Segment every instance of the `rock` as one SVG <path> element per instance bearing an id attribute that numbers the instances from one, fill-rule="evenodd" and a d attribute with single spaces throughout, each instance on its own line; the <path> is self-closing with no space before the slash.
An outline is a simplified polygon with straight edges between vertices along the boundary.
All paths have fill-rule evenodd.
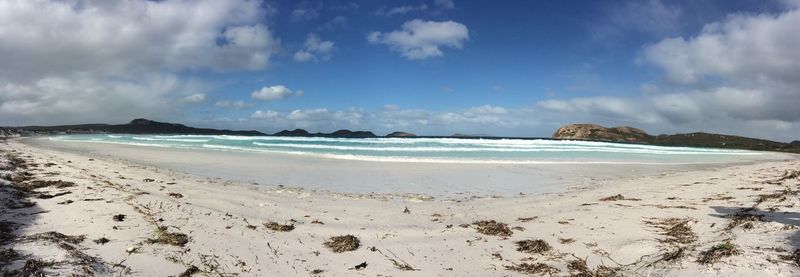
<path id="1" fill-rule="evenodd" d="M 309 136 L 310 134 L 306 130 L 302 129 L 296 129 L 291 131 L 287 130 L 283 130 L 272 135 L 276 136 Z"/>
<path id="2" fill-rule="evenodd" d="M 374 133 L 367 131 L 352 131 L 344 129 L 343 130 L 339 130 L 330 134 L 331 137 L 350 138 L 372 138 L 377 137 Z"/>
<path id="3" fill-rule="evenodd" d="M 624 126 L 620 127 L 607 128 L 599 125 L 591 124 L 570 124 L 560 128 L 553 134 L 552 138 L 557 139 L 593 140 L 620 142 L 647 142 L 653 137 L 644 131 L 636 128 Z"/>
<path id="4" fill-rule="evenodd" d="M 418 136 L 416 134 L 404 132 L 396 131 L 397 132 L 393 132 L 385 136 L 388 137 L 414 137 Z"/>

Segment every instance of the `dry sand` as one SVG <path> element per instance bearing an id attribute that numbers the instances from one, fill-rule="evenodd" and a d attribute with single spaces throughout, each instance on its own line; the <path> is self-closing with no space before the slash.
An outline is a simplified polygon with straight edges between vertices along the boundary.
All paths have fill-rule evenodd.
<path id="1" fill-rule="evenodd" d="M 800 161 L 796 158 L 633 178 L 598 181 L 560 193 L 445 201 L 405 195 L 334 193 L 256 185 L 191 175 L 142 163 L 115 159 L 107 156 L 59 151 L 12 141 L 0 142 L 0 172 L 2 193 L 0 223 L 0 265 L 3 271 L 39 271 L 55 275 L 81 274 L 92 275 L 177 276 L 181 274 L 260 276 L 479 276 L 551 275 L 603 276 L 624 275 L 677 276 L 710 275 L 741 276 L 797 276 L 800 272 L 800 235 L 800 211 L 798 195 Z M 41 180 L 66 181 L 46 183 Z"/>

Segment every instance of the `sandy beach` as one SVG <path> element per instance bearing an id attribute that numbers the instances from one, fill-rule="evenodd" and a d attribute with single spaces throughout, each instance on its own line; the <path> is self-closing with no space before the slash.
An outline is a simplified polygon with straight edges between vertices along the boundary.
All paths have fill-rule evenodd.
<path id="1" fill-rule="evenodd" d="M 554 275 L 559 276 L 713 276 L 795 276 L 800 273 L 798 185 L 800 160 L 788 153 L 772 160 L 696 168 L 650 169 L 625 177 L 626 170 L 562 180 L 557 172 L 547 179 L 564 182 L 559 189 L 490 197 L 498 192 L 475 190 L 461 198 L 430 197 L 423 186 L 399 193 L 371 192 L 336 192 L 326 187 L 306 188 L 278 175 L 273 186 L 161 166 L 174 163 L 168 155 L 148 156 L 145 148 L 135 157 L 104 152 L 68 151 L 9 139 L 0 144 L 0 174 L 2 185 L 2 268 L 6 272 L 58 275 L 165 276 L 468 276 Z M 497 174 L 475 182 L 524 179 L 528 173 L 510 174 L 508 168 L 489 170 Z M 402 173 L 414 169 L 414 165 L 382 165 L 374 167 Z M 226 163 L 205 159 L 210 167 L 224 167 Z M 456 166 L 441 166 L 444 172 L 456 173 Z M 392 187 L 409 180 L 396 177 Z M 278 174 L 282 167 L 276 166 L 269 174 Z M 367 169 L 377 176 L 385 171 Z"/>

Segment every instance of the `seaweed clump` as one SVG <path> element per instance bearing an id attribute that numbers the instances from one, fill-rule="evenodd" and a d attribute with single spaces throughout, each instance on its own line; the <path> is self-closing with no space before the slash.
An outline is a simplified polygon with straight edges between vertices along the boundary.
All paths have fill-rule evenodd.
<path id="1" fill-rule="evenodd" d="M 534 240 L 525 240 L 514 242 L 517 246 L 517 251 L 526 253 L 537 254 L 545 252 L 551 250 L 552 248 L 546 241 L 539 239 Z"/>
<path id="2" fill-rule="evenodd" d="M 533 275 L 552 275 L 557 273 L 560 271 L 554 267 L 544 263 L 539 262 L 537 263 L 522 263 L 503 266 L 508 270 L 519 272 L 524 274 Z"/>
<path id="3" fill-rule="evenodd" d="M 719 244 L 712 247 L 708 250 L 701 252 L 697 262 L 701 264 L 712 264 L 720 260 L 724 257 L 728 257 L 741 254 L 743 252 L 738 249 L 736 245 L 730 242 L 726 242 Z"/>
<path id="4" fill-rule="evenodd" d="M 156 243 L 161 244 L 166 244 L 183 247 L 185 244 L 189 242 L 189 238 L 186 234 L 174 232 L 169 232 L 167 226 L 159 226 L 157 229 L 155 238 L 151 238 L 146 241 L 152 244 Z"/>
<path id="5" fill-rule="evenodd" d="M 283 232 L 287 232 L 291 231 L 296 227 L 293 225 L 284 225 L 274 222 L 267 222 L 269 223 L 264 223 L 265 228 L 275 231 Z"/>
<path id="6" fill-rule="evenodd" d="M 477 221 L 473 223 L 476 227 L 476 229 L 479 233 L 487 235 L 502 236 L 506 237 L 512 235 L 513 233 L 505 223 L 494 221 L 496 220 L 480 220 L 482 221 Z"/>
<path id="7" fill-rule="evenodd" d="M 322 244 L 335 253 L 340 253 L 349 251 L 353 251 L 357 249 L 361 246 L 360 240 L 356 237 L 352 235 L 344 235 L 340 236 L 332 236 L 325 242 Z"/>

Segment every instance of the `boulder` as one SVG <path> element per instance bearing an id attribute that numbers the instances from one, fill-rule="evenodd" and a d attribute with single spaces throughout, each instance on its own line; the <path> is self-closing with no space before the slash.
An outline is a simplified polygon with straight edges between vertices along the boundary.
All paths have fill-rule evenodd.
<path id="1" fill-rule="evenodd" d="M 560 127 L 553 135 L 552 138 L 557 139 L 593 140 L 620 142 L 645 142 L 653 138 L 643 130 L 631 127 L 625 126 L 609 128 L 603 126 L 592 124 L 571 124 Z"/>

